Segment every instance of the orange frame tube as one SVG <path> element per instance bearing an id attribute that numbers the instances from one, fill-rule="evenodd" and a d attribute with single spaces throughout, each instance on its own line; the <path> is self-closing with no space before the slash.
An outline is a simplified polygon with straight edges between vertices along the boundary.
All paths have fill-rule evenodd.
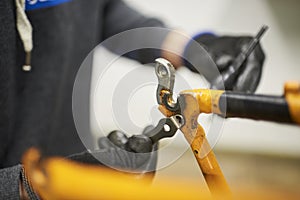
<path id="1" fill-rule="evenodd" d="M 180 95 L 184 102 L 180 102 L 181 108 L 181 113 L 183 116 L 185 122 L 181 129 L 186 139 L 190 145 L 196 159 L 201 170 L 203 174 L 207 184 L 211 192 L 214 197 L 231 197 L 231 192 L 224 176 L 216 158 L 206 138 L 204 129 L 199 125 L 197 121 L 198 117 L 201 112 L 210 113 L 214 110 L 214 113 L 218 113 L 218 107 L 213 107 L 214 103 L 214 99 L 217 103 L 219 98 L 224 91 L 212 90 L 208 90 L 199 90 L 183 91 Z M 162 104 L 159 108 L 162 113 L 168 117 L 169 117 L 175 114 L 168 110 Z"/>

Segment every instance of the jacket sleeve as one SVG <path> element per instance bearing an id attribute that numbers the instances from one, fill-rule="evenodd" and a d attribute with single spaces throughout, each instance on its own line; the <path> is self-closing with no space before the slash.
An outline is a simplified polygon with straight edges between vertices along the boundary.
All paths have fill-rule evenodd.
<path id="1" fill-rule="evenodd" d="M 21 173 L 21 169 L 22 169 L 21 165 L 17 165 L 9 168 L 0 169 L 0 199 L 20 199 L 19 186 L 20 179 Z"/>
<path id="2" fill-rule="evenodd" d="M 24 169 L 21 165 L 17 165 L 12 167 L 1 169 L 0 170 L 0 199 L 20 199 L 20 188 L 19 186 L 21 181 L 24 190 L 25 190 L 29 199 L 34 200 L 38 200 L 40 199 L 36 193 L 35 193 L 31 187 L 29 182 L 25 174 Z"/>
<path id="3" fill-rule="evenodd" d="M 160 29 L 147 29 L 151 31 L 143 31 L 131 32 L 127 38 L 122 37 L 118 38 L 114 37 L 114 41 L 109 42 L 104 45 L 110 50 L 115 53 L 123 55 L 139 61 L 143 63 L 149 63 L 154 61 L 154 59 L 160 56 L 160 48 L 149 48 L 149 46 L 160 47 L 169 31 Z M 137 28 L 148 27 L 155 27 L 164 28 L 165 26 L 163 22 L 155 18 L 145 16 L 140 13 L 127 5 L 121 0 L 109 0 L 105 8 L 104 17 L 104 25 L 103 30 L 104 40 L 119 33 L 129 30 Z M 132 49 L 133 46 L 138 47 L 144 47 L 123 54 L 124 49 Z"/>
<path id="4" fill-rule="evenodd" d="M 165 25 L 159 20 L 155 18 L 145 16 L 140 13 L 127 5 L 121 0 L 108 0 L 108 2 L 105 8 L 104 15 L 104 37 L 107 38 L 118 33 L 128 30 L 136 28 L 145 27 L 165 27 Z"/>

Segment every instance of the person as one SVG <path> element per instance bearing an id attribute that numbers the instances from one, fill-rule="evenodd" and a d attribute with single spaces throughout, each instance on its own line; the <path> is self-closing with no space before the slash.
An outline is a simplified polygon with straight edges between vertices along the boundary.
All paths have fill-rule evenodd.
<path id="1" fill-rule="evenodd" d="M 0 5 L 0 15 L 1 19 L 0 28 L 0 124 L 0 199 L 20 199 L 20 188 L 26 189 L 25 193 L 31 194 L 30 198 L 37 198 L 30 186 L 24 179 L 25 174 L 20 161 L 23 154 L 28 148 L 34 146 L 39 147 L 44 154 L 51 155 L 67 156 L 86 150 L 77 134 L 72 115 L 72 91 L 75 78 L 80 65 L 89 52 L 99 43 L 116 34 L 128 30 L 140 27 L 166 27 L 159 19 L 144 16 L 127 5 L 121 0 L 35 0 L 1 0 Z M 251 38 L 247 37 L 226 37 L 207 34 L 198 36 L 194 39 L 203 45 L 216 62 L 219 69 L 225 70 L 235 57 Z M 245 64 L 245 69 L 239 74 L 241 78 L 235 83 L 241 91 L 248 87 L 253 92 L 256 88 L 259 81 L 264 60 L 264 53 L 259 45 Z M 157 57 L 157 51 L 148 50 L 146 54 L 127 55 L 143 63 Z M 177 67 L 184 64 L 184 60 L 177 56 L 162 52 L 162 56 L 171 59 Z M 115 138 L 104 141 L 103 149 L 117 147 L 107 145 L 122 138 L 125 134 L 117 134 Z M 162 43 L 174 42 L 168 35 Z M 150 157 L 147 162 L 156 162 L 156 155 Z M 74 155 L 75 160 L 81 160 L 83 156 Z M 181 43 L 183 49 L 186 45 L 186 41 Z M 190 69 L 194 70 L 193 66 L 187 65 Z"/>

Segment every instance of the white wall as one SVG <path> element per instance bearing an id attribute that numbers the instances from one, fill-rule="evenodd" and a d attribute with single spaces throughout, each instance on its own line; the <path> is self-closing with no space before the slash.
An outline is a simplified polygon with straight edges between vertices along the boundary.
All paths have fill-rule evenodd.
<path id="1" fill-rule="evenodd" d="M 183 29 L 192 35 L 200 31 L 212 30 L 219 34 L 255 34 L 263 23 L 270 26 L 270 29 L 262 40 L 262 44 L 266 53 L 267 57 L 261 82 L 258 89 L 257 93 L 281 95 L 283 91 L 283 85 L 286 80 L 296 79 L 300 81 L 300 69 L 299 65 L 300 61 L 300 11 L 300 1 L 294 0 L 279 1 L 274 0 L 165 0 L 125 0 L 131 5 L 140 11 L 150 16 L 156 16 L 164 20 L 169 26 Z M 300 156 L 300 127 L 248 120 L 231 119 L 226 121 L 223 128 L 222 135 L 216 147 L 227 150 L 243 151 L 294 156 Z M 155 84 L 153 87 L 143 90 L 141 94 L 135 97 L 141 101 L 135 101 L 131 108 L 131 115 L 133 120 L 142 127 L 144 125 L 150 122 L 148 111 L 153 111 L 153 106 L 155 103 L 155 98 L 154 94 Z M 194 82 L 195 87 L 202 87 L 197 81 L 198 77 L 183 69 L 182 76 L 188 76 L 191 81 Z M 106 117 L 106 122 L 102 123 L 106 131 L 119 127 Z M 146 68 L 145 73 L 152 73 L 152 69 Z M 99 131 L 96 125 L 92 125 L 95 132 Z M 185 145 L 180 140 L 176 145 Z M 126 65 L 135 65 L 130 62 Z M 106 107 L 108 114 L 110 108 Z M 155 81 L 154 74 L 152 79 Z"/>

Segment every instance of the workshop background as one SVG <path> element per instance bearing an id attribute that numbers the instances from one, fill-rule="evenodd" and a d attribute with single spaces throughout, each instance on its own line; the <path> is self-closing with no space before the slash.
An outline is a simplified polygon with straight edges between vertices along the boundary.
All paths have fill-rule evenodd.
<path id="1" fill-rule="evenodd" d="M 263 38 L 261 42 L 266 54 L 266 60 L 261 81 L 256 93 L 282 95 L 284 82 L 288 80 L 300 80 L 300 22 L 300 0 L 287 0 L 283 1 L 275 0 L 195 0 L 126 0 L 132 7 L 149 16 L 156 16 L 161 19 L 169 26 L 183 29 L 189 34 L 193 35 L 203 31 L 211 31 L 221 35 L 225 34 L 232 35 L 250 34 L 255 35 L 263 24 L 269 25 L 270 29 Z M 229 183 L 234 186 L 243 186 L 258 189 L 263 187 L 295 193 L 300 189 L 300 128 L 296 126 L 278 124 L 274 123 L 242 119 L 227 119 L 224 124 L 214 149 Z M 92 86 L 98 94 L 93 94 L 95 98 L 91 105 L 92 115 L 92 129 L 96 138 L 101 131 L 107 133 L 115 129 L 122 129 L 115 120 L 112 104 L 113 93 L 118 81 L 134 69 L 139 67 L 139 63 L 123 58 L 115 62 L 113 67 L 102 78 L 101 82 L 102 88 L 98 86 L 99 82 L 94 80 Z M 164 177 L 172 177 L 197 180 L 203 185 L 204 181 L 199 169 L 183 137 L 177 136 L 174 142 L 166 142 L 169 150 L 159 154 L 159 164 L 161 168 L 157 173 L 157 179 Z M 141 128 L 149 124 L 157 122 L 161 116 L 155 112 L 156 107 L 155 92 L 157 81 L 152 67 L 141 67 L 137 73 L 141 76 L 145 76 L 145 80 L 152 80 L 153 84 L 148 84 L 135 90 L 128 100 L 128 110 L 131 121 Z M 178 73 L 181 77 L 186 78 L 192 87 L 199 88 L 205 85 L 202 77 L 182 68 Z M 109 53 L 99 49 L 95 54 L 93 74 L 97 74 L 97 66 L 101 65 L 103 55 L 109 59 Z M 173 152 L 182 152 L 174 162 L 169 166 L 162 164 L 169 157 L 174 157 Z M 209 129 L 210 125 L 203 124 L 205 129 Z M 103 99 L 103 95 L 111 96 Z M 205 121 L 209 124 L 209 116 Z"/>

